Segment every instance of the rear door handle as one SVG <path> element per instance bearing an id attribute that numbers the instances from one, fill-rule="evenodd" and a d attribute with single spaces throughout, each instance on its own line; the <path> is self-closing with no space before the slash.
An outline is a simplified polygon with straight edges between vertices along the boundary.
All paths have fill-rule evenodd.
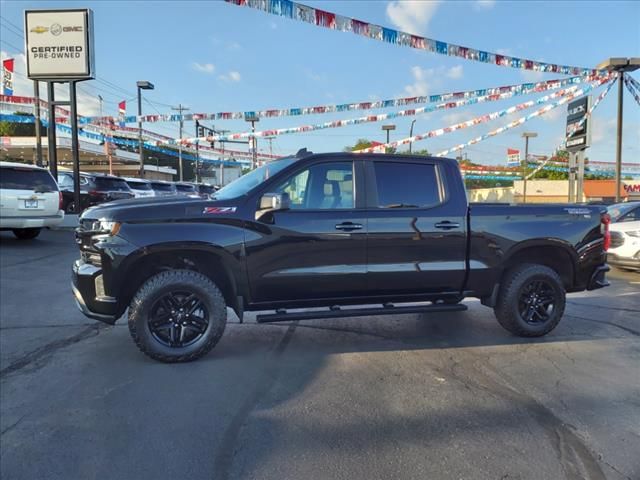
<path id="1" fill-rule="evenodd" d="M 351 222 L 342 222 L 344 223 L 336 224 L 335 227 L 338 230 L 346 231 L 357 230 L 363 229 L 361 224 L 359 224 Z"/>
<path id="2" fill-rule="evenodd" d="M 443 221 L 435 224 L 435 228 L 446 230 L 458 228 L 459 228 L 461 224 L 449 221 Z"/>

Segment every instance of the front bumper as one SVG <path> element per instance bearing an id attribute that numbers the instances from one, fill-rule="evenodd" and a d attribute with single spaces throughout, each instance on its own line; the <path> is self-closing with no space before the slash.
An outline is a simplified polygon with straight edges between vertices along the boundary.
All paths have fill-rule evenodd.
<path id="1" fill-rule="evenodd" d="M 630 257 L 622 257 L 615 254 L 609 253 L 607 256 L 607 262 L 615 266 L 629 269 L 640 270 L 640 258 Z"/>
<path id="2" fill-rule="evenodd" d="M 78 308 L 87 317 L 113 325 L 120 316 L 116 299 L 102 294 L 99 290 L 102 280 L 102 270 L 96 266 L 86 263 L 81 260 L 76 260 L 73 265 L 72 270 L 72 288 Z"/>

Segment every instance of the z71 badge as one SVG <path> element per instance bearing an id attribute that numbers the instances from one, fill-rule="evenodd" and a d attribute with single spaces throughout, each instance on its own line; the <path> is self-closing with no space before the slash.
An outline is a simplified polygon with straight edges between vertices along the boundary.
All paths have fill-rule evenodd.
<path id="1" fill-rule="evenodd" d="M 203 214 L 220 214 L 233 213 L 237 210 L 235 206 L 230 206 L 232 207 L 205 207 L 203 211 Z"/>

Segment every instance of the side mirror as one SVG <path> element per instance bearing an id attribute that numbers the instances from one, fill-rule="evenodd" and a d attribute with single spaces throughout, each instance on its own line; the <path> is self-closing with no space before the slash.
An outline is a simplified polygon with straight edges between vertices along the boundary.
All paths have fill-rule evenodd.
<path id="1" fill-rule="evenodd" d="M 277 193 L 265 193 L 260 199 L 259 207 L 255 215 L 256 220 L 266 221 L 268 223 L 273 223 L 273 217 L 272 213 L 277 211 L 288 210 L 290 207 L 290 196 L 286 193 L 279 194 Z"/>
<path id="2" fill-rule="evenodd" d="M 259 211 L 273 211 L 286 210 L 290 208 L 290 200 L 289 195 L 285 193 L 281 194 L 275 193 L 265 193 L 260 200 Z"/>

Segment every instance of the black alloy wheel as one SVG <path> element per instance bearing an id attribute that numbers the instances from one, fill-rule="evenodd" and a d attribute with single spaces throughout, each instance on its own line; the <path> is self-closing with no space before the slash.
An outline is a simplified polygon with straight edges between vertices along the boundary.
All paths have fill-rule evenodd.
<path id="1" fill-rule="evenodd" d="M 554 312 L 556 303 L 556 298 L 555 289 L 545 280 L 534 279 L 521 288 L 519 297 L 518 310 L 523 320 L 527 323 L 533 325 L 537 325 L 545 323 L 550 319 Z"/>
<path id="2" fill-rule="evenodd" d="M 148 326 L 154 338 L 163 345 L 171 348 L 188 346 L 196 342 L 205 334 L 209 324 L 209 313 L 201 298 L 197 294 L 186 291 L 170 291 L 156 300 L 151 309 L 148 319 Z"/>
<path id="3" fill-rule="evenodd" d="M 504 273 L 500 283 L 500 290 L 494 310 L 497 319 L 501 326 L 513 334 L 524 337 L 536 337 L 545 335 L 554 329 L 560 321 L 564 312 L 566 301 L 566 291 L 562 280 L 556 271 L 548 266 L 536 264 L 522 264 Z"/>

